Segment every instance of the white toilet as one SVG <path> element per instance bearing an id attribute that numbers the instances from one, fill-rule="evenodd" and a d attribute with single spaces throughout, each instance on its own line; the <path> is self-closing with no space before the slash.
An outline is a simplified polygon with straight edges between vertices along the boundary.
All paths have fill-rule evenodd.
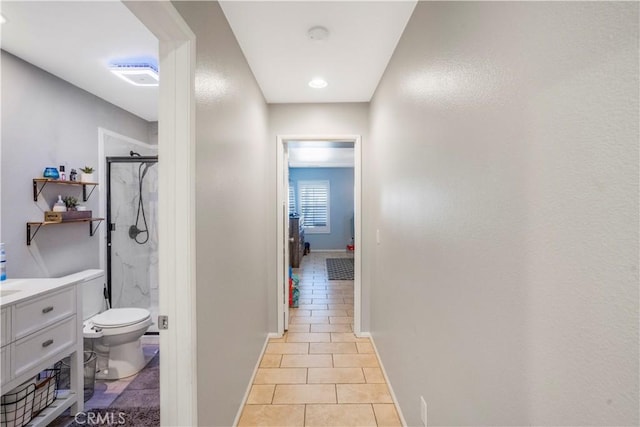
<path id="1" fill-rule="evenodd" d="M 93 339 L 93 348 L 98 357 L 96 378 L 113 380 L 130 376 L 140 371 L 145 365 L 144 356 L 140 339 L 153 322 L 149 311 L 141 308 L 116 308 L 105 310 L 106 306 L 103 291 L 105 284 L 104 271 L 95 269 L 84 271 L 70 275 L 85 283 L 82 287 L 83 303 L 83 329 L 84 339 Z"/>

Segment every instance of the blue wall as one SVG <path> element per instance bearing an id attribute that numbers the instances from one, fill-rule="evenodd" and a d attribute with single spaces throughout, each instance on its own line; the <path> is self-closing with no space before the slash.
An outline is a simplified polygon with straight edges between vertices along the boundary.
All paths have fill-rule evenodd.
<path id="1" fill-rule="evenodd" d="M 297 181 L 314 180 L 330 180 L 330 222 L 331 234 L 317 234 L 305 233 L 305 241 L 310 243 L 311 250 L 334 249 L 346 250 L 346 245 L 351 242 L 351 222 L 354 215 L 354 168 L 289 168 L 289 175 L 290 184 L 296 192 L 296 202 L 299 202 Z M 300 212 L 297 206 L 296 211 Z"/>

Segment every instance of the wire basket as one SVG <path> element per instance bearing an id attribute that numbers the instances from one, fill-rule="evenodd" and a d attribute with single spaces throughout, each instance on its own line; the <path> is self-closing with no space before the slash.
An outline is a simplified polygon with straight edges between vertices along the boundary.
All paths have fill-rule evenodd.
<path id="1" fill-rule="evenodd" d="M 0 427 L 20 427 L 27 424 L 40 412 L 56 400 L 57 384 L 60 372 L 60 361 L 53 368 L 43 371 L 35 377 L 12 390 L 8 393 L 2 396 L 0 402 Z"/>
<path id="2" fill-rule="evenodd" d="M 91 351 L 85 350 L 83 354 L 84 380 L 84 402 L 88 401 L 93 396 L 95 387 L 96 369 L 97 356 L 95 352 Z M 59 389 L 70 389 L 70 358 L 68 357 L 62 360 L 60 379 L 58 383 Z"/>

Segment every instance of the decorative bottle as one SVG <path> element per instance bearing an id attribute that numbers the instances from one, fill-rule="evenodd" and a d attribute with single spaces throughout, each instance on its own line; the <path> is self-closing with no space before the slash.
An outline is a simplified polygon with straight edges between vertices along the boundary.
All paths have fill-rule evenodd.
<path id="1" fill-rule="evenodd" d="M 0 282 L 5 280 L 7 279 L 6 268 L 6 255 L 5 250 L 4 243 L 0 243 Z"/>
<path id="2" fill-rule="evenodd" d="M 65 179 L 66 181 L 65 167 L 64 165 L 60 165 L 59 169 L 60 177 L 59 179 L 64 181 Z"/>

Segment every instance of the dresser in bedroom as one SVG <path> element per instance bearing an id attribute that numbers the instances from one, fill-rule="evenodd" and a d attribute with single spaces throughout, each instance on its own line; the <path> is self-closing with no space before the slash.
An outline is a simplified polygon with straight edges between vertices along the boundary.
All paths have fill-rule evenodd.
<path id="1" fill-rule="evenodd" d="M 304 232 L 302 219 L 298 216 L 289 218 L 289 261 L 292 268 L 299 268 L 304 250 Z"/>

